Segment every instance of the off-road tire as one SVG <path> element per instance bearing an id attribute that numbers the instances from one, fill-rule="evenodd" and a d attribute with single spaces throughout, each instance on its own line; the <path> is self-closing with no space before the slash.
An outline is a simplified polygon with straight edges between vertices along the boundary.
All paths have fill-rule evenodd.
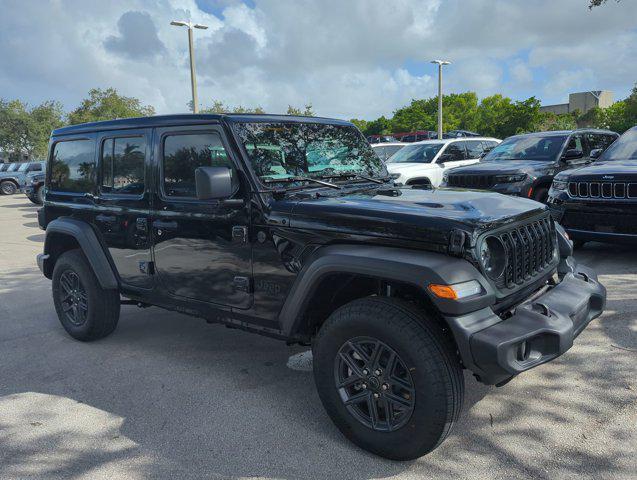
<path id="1" fill-rule="evenodd" d="M 100 284 L 83 253 L 79 250 L 71 250 L 62 254 L 57 260 L 53 271 L 52 282 L 52 289 L 54 304 L 59 320 L 66 331 L 74 338 L 81 341 L 93 341 L 107 336 L 115 330 L 118 322 L 120 310 L 120 297 L 117 290 L 103 289 Z M 77 277 L 85 294 L 87 308 L 83 323 L 73 323 L 63 308 L 69 304 L 63 301 L 62 296 L 66 291 L 61 283 L 61 279 L 66 272 L 67 276 Z"/>
<path id="2" fill-rule="evenodd" d="M 44 201 L 44 185 L 40 185 L 42 186 L 37 187 L 34 197 L 34 202 L 39 205 L 43 205 Z"/>
<path id="3" fill-rule="evenodd" d="M 328 414 L 344 436 L 360 447 L 382 457 L 397 460 L 408 460 L 417 458 L 435 449 L 448 435 L 461 412 L 464 393 L 464 382 L 462 370 L 454 344 L 441 328 L 430 320 L 425 313 L 409 303 L 395 299 L 373 297 L 354 301 L 336 310 L 323 324 L 313 343 L 313 365 L 315 381 L 319 396 Z M 336 357 L 347 342 L 359 337 L 371 337 L 379 340 L 395 351 L 411 375 L 415 390 L 413 410 L 407 423 L 393 431 L 379 431 L 363 424 L 347 409 L 336 385 L 335 367 Z"/>
<path id="4" fill-rule="evenodd" d="M 5 180 L 5 181 L 0 182 L 0 193 L 4 195 L 12 195 L 16 193 L 18 188 L 14 182 L 9 180 Z"/>
<path id="5" fill-rule="evenodd" d="M 533 200 L 534 200 L 541 203 L 546 203 L 548 199 L 548 193 L 549 189 L 546 187 L 538 187 L 533 193 Z"/>

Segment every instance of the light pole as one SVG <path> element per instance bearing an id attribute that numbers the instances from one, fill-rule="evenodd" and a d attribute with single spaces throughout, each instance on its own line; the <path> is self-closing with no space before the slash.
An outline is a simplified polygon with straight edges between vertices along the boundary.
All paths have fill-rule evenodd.
<path id="1" fill-rule="evenodd" d="M 451 63 L 451 62 L 443 60 L 434 60 L 430 62 L 438 65 L 438 139 L 443 139 L 442 112 L 442 69 L 443 65 L 447 65 Z"/>
<path id="2" fill-rule="evenodd" d="M 180 21 L 171 21 L 171 25 L 176 26 L 184 26 L 188 27 L 189 54 L 190 60 L 191 81 L 193 109 L 193 113 L 198 113 L 198 106 L 197 91 L 195 67 L 193 37 L 193 29 L 207 29 L 208 26 L 200 24 L 193 24 L 192 22 Z"/>

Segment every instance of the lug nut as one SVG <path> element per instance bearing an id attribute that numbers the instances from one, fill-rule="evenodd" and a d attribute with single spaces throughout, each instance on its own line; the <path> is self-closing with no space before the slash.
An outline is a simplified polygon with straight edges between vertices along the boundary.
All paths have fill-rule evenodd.
<path id="1" fill-rule="evenodd" d="M 361 386 L 362 389 L 367 389 L 367 385 L 366 383 L 362 383 Z"/>
<path id="2" fill-rule="evenodd" d="M 383 388 L 381 389 L 385 391 L 389 388 L 387 384 L 382 384 L 381 388 Z"/>
<path id="3" fill-rule="evenodd" d="M 363 369 L 362 372 L 364 375 L 368 375 L 369 373 L 370 372 L 366 369 Z"/>
<path id="4" fill-rule="evenodd" d="M 382 371 L 380 369 L 376 369 L 374 373 L 377 376 L 381 375 Z"/>
<path id="5" fill-rule="evenodd" d="M 378 393 L 374 393 L 373 396 L 376 400 L 377 399 L 379 398 L 379 394 Z"/>

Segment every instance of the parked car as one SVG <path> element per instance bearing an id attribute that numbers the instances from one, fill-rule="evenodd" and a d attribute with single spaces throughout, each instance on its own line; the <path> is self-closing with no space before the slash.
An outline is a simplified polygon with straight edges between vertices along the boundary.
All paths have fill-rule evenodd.
<path id="1" fill-rule="evenodd" d="M 381 160 L 385 161 L 395 153 L 404 147 L 408 143 L 401 143 L 397 142 L 395 143 L 391 143 L 373 144 L 372 147 L 373 151 L 378 155 Z"/>
<path id="2" fill-rule="evenodd" d="M 83 342 L 105 337 L 117 327 L 121 303 L 158 306 L 298 344 L 312 345 L 314 376 L 318 394 L 329 416 L 346 437 L 365 449 L 391 459 L 414 459 L 438 447 L 460 415 L 464 389 L 463 368 L 469 369 L 483 383 L 501 385 L 520 373 L 557 358 L 572 346 L 573 340 L 605 307 L 605 291 L 593 271 L 577 263 L 563 229 L 554 223 L 545 204 L 485 192 L 397 188 L 361 133 L 349 122 L 317 118 L 236 114 L 232 115 L 178 115 L 110 121 L 64 127 L 52 132 L 45 204 L 38 212 L 39 225 L 46 230 L 43 252 L 36 258 L 40 269 L 52 282 L 53 301 L 61 324 L 71 336 Z M 522 250 L 512 241 L 530 229 L 535 233 Z"/>
<path id="3" fill-rule="evenodd" d="M 465 165 L 469 165 L 479 162 L 485 150 L 492 148 L 501 141 L 494 138 L 476 138 L 471 140 L 457 139 L 429 140 L 410 144 L 399 151 L 387 160 L 387 168 L 395 182 L 400 185 L 426 187 L 430 186 L 437 187 L 442 181 L 444 172 L 450 169 Z"/>
<path id="4" fill-rule="evenodd" d="M 510 195 L 527 197 L 543 203 L 548 199 L 548 192 L 554 177 L 560 171 L 588 164 L 593 160 L 590 155 L 593 149 L 605 149 L 618 137 L 617 133 L 606 130 L 582 129 L 571 131 L 559 131 L 532 133 L 509 137 L 485 155 L 479 164 L 460 168 L 448 173 L 443 180 L 442 186 L 481 189 L 489 190 Z"/>
<path id="5" fill-rule="evenodd" d="M 637 126 L 626 132 L 605 151 L 600 148 L 591 151 L 591 158 L 600 157 L 594 163 L 580 168 L 563 171 L 556 175 L 549 193 L 548 203 L 554 218 L 562 224 L 578 247 L 589 241 L 599 241 L 637 244 Z"/>
<path id="6" fill-rule="evenodd" d="M 443 133 L 443 138 L 453 138 L 474 137 L 482 137 L 482 135 L 478 133 L 465 130 L 452 130 L 447 132 Z"/>
<path id="7" fill-rule="evenodd" d="M 11 195 L 19 191 L 24 184 L 26 180 L 27 175 L 32 172 L 42 171 L 45 167 L 45 162 L 26 162 L 19 164 L 13 164 L 18 166 L 11 169 L 11 167 L 6 171 L 0 174 L 0 193 L 4 195 Z"/>
<path id="8" fill-rule="evenodd" d="M 367 137 L 367 139 L 370 144 L 387 143 L 393 143 L 397 141 L 397 139 L 391 135 L 371 135 Z"/>
<path id="9" fill-rule="evenodd" d="M 44 172 L 40 172 L 28 175 L 27 176 L 21 189 L 21 190 L 27 197 L 30 201 L 38 205 L 42 205 L 44 201 L 44 192 L 45 176 L 46 176 Z"/>
<path id="10" fill-rule="evenodd" d="M 437 132 L 431 131 L 416 131 L 414 132 L 402 133 L 398 133 L 393 135 L 397 140 L 401 142 L 410 143 L 417 142 L 430 139 L 437 139 Z"/>

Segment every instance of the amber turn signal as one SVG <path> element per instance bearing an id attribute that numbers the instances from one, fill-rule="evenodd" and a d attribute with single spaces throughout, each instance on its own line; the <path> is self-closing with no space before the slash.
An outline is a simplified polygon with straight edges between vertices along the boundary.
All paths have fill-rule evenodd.
<path id="1" fill-rule="evenodd" d="M 454 289 L 448 285 L 444 285 L 430 284 L 429 287 L 430 291 L 436 296 L 440 298 L 456 300 L 458 296 Z"/>

